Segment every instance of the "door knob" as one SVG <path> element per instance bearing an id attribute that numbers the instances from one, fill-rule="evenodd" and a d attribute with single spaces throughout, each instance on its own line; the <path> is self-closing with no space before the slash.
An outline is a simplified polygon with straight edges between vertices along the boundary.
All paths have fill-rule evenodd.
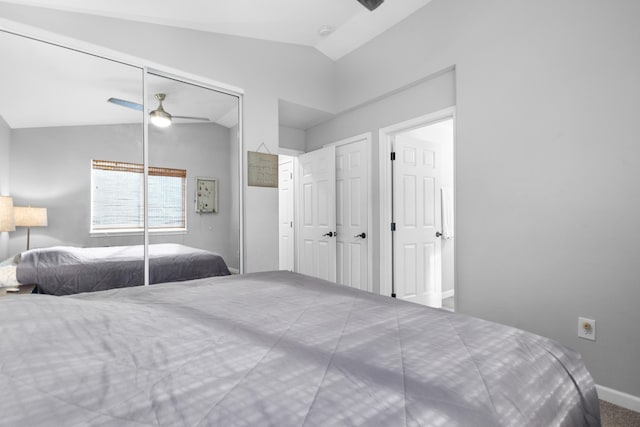
<path id="1" fill-rule="evenodd" d="M 442 233 L 438 231 L 438 232 L 435 233 L 436 238 L 437 237 L 441 237 L 443 235 Z"/>
<path id="2" fill-rule="evenodd" d="M 334 236 L 334 233 L 330 231 L 330 232 L 323 234 L 323 236 L 333 237 Z M 338 234 L 336 233 L 335 233 L 336 236 Z"/>
<path id="3" fill-rule="evenodd" d="M 357 237 L 363 238 L 362 239 L 366 238 L 366 236 L 365 232 L 363 232 L 359 234 L 354 236 L 354 237 L 358 238 Z"/>

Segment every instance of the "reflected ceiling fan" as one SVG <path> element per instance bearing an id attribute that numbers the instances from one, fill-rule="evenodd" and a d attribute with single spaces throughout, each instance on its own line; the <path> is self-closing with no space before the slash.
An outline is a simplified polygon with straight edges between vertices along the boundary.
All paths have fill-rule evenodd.
<path id="1" fill-rule="evenodd" d="M 202 117 L 184 116 L 173 115 L 164 110 L 163 103 L 167 95 L 163 93 L 157 93 L 155 96 L 159 103 L 157 108 L 149 113 L 149 120 L 155 125 L 159 127 L 166 127 L 172 124 L 172 119 L 183 119 L 205 121 L 210 121 L 210 119 Z M 109 98 L 107 101 L 114 104 L 139 111 L 143 111 L 144 109 L 143 105 L 133 102 L 117 98 Z"/>

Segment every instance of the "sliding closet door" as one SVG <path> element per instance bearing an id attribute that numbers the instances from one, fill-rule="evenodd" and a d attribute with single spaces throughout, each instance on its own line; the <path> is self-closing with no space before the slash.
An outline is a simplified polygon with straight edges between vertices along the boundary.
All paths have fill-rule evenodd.
<path id="1" fill-rule="evenodd" d="M 95 247 L 134 246 L 130 254 L 138 262 L 125 282 L 119 281 L 109 284 L 117 287 L 129 284 L 143 284 L 143 246 L 142 170 L 133 171 L 129 165 L 141 165 L 143 161 L 143 69 L 43 42 L 0 31 L 0 50 L 3 56 L 0 71 L 0 126 L 7 129 L 8 139 L 0 137 L 0 154 L 10 167 L 0 167 L 0 193 L 13 196 L 14 205 L 23 208 L 16 213 L 18 225 L 0 252 L 12 255 L 26 251 L 28 235 L 30 249 L 58 246 L 77 247 Z M 120 100 L 134 103 L 141 108 L 129 108 Z M 31 213 L 40 213 L 40 220 L 36 221 Z"/>
<path id="2" fill-rule="evenodd" d="M 216 274 L 213 270 L 199 273 L 200 266 L 185 266 L 179 258 L 173 266 L 184 271 L 164 276 L 154 269 L 154 257 L 164 254 L 181 256 L 194 249 L 220 255 L 232 274 L 240 271 L 240 191 L 239 168 L 239 97 L 155 73 L 147 73 L 146 105 L 149 112 L 148 135 L 148 176 L 147 185 L 148 227 L 151 283 L 189 279 Z"/>

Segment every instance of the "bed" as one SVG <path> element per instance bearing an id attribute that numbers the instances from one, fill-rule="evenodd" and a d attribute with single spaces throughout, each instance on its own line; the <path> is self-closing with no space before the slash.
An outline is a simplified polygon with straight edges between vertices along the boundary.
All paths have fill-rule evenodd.
<path id="1" fill-rule="evenodd" d="M 37 292 L 54 295 L 64 295 L 117 288 L 144 285 L 144 250 L 142 245 L 131 246 L 96 247 L 84 248 L 65 246 L 57 246 L 23 252 L 16 268 L 17 281 L 23 284 L 35 284 Z M 230 274 L 227 265 L 219 254 L 178 244 L 151 244 L 149 248 L 149 278 L 151 284 L 188 280 Z"/>
<path id="2" fill-rule="evenodd" d="M 578 354 L 549 339 L 506 326 L 360 291 L 290 272 L 268 272 L 112 290 L 61 297 L 38 294 L 0 298 L 0 396 L 0 413 L 6 425 L 195 426 L 309 426 L 318 425 L 409 426 L 599 426 L 599 405 L 594 383 Z"/>

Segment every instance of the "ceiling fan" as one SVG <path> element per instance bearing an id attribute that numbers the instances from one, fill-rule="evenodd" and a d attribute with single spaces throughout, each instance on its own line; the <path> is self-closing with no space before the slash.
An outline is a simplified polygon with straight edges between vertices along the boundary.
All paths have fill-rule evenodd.
<path id="1" fill-rule="evenodd" d="M 372 11 L 382 4 L 385 0 L 358 0 L 361 4 L 371 11 Z"/>
<path id="2" fill-rule="evenodd" d="M 210 119 L 202 117 L 184 116 L 173 115 L 164 110 L 163 103 L 167 95 L 163 93 L 157 93 L 155 96 L 159 103 L 157 108 L 149 113 L 149 120 L 155 125 L 159 127 L 166 127 L 172 124 L 172 119 L 184 119 L 206 121 L 210 121 Z M 109 98 L 107 101 L 112 103 L 118 105 L 140 111 L 144 110 L 143 105 L 134 102 L 116 98 Z"/>

